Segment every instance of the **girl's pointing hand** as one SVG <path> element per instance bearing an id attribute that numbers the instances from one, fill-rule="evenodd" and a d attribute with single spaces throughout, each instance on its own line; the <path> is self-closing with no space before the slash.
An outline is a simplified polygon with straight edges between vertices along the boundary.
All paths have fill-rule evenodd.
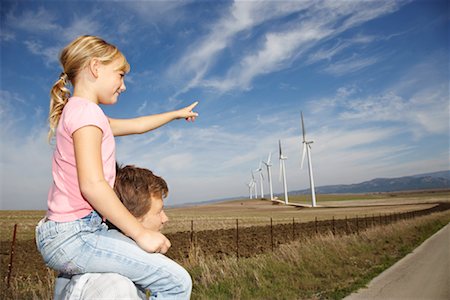
<path id="1" fill-rule="evenodd" d="M 195 120 L 198 115 L 198 113 L 194 112 L 193 109 L 197 106 L 198 102 L 198 100 L 190 105 L 177 111 L 177 119 L 184 118 L 188 121 L 195 121 Z"/>

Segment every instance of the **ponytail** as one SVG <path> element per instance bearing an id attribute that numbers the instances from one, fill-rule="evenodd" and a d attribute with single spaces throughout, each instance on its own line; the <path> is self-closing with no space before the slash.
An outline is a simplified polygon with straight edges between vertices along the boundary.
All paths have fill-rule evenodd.
<path id="1" fill-rule="evenodd" d="M 57 126 L 62 113 L 62 111 L 70 96 L 70 91 L 67 87 L 68 81 L 69 79 L 66 73 L 62 72 L 58 80 L 56 81 L 51 90 L 50 95 L 49 123 L 50 129 L 48 135 L 48 141 L 50 142 L 52 138 L 56 131 Z"/>

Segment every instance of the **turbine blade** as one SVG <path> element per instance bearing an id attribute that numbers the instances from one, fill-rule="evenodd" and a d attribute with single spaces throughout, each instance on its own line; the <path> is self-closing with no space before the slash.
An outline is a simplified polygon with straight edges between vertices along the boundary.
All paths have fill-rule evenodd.
<path id="1" fill-rule="evenodd" d="M 303 141 L 304 143 L 306 139 L 305 136 L 306 136 L 304 123 L 303 114 L 301 111 L 301 115 L 302 131 L 303 137 Z"/>
<path id="2" fill-rule="evenodd" d="M 282 156 L 281 141 L 282 140 L 279 140 L 279 156 L 280 160 Z"/>
<path id="3" fill-rule="evenodd" d="M 271 158 L 272 152 L 269 152 L 269 155 L 267 160 L 267 164 L 268 166 L 271 162 Z"/>
<path id="4" fill-rule="evenodd" d="M 301 164 L 301 170 L 303 167 L 304 161 L 306 153 L 306 143 L 303 143 L 303 150 Z"/>

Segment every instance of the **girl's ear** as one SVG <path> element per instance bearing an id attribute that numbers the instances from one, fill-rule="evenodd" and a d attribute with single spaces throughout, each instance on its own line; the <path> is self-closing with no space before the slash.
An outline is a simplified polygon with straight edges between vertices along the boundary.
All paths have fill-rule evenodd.
<path id="1" fill-rule="evenodd" d="M 93 75 L 96 79 L 98 76 L 98 70 L 100 65 L 100 61 L 96 58 L 94 58 L 90 60 L 89 65 L 89 70 L 92 76 Z"/>

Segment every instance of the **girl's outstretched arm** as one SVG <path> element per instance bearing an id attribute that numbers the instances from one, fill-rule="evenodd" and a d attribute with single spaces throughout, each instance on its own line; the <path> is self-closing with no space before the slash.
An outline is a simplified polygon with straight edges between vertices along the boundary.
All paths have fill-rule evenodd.
<path id="1" fill-rule="evenodd" d="M 192 111 L 198 103 L 198 101 L 188 106 L 181 109 L 164 113 L 129 119 L 115 119 L 109 118 L 110 125 L 114 136 L 120 136 L 134 134 L 139 134 L 144 133 L 157 128 L 173 120 L 178 119 L 184 118 L 189 121 L 194 121 L 198 114 Z"/>
<path id="2" fill-rule="evenodd" d="M 95 126 L 86 126 L 76 130 L 73 134 L 74 148 L 79 185 L 81 193 L 98 212 L 121 230 L 126 235 L 133 239 L 141 248 L 148 252 L 155 252 L 166 253 L 170 246 L 170 242 L 165 236 L 158 232 L 145 229 L 139 221 L 129 212 L 118 198 L 114 191 L 104 178 L 101 152 L 102 130 Z"/>

